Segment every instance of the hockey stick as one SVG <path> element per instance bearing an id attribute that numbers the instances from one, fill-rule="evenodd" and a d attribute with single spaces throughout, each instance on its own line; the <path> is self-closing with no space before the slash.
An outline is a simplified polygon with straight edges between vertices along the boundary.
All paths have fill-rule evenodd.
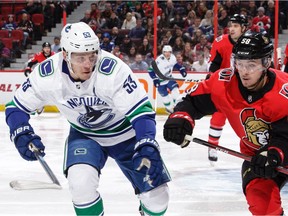
<path id="1" fill-rule="evenodd" d="M 250 162 L 252 157 L 250 156 L 245 155 L 241 153 L 230 149 L 219 145 L 215 145 L 201 139 L 197 138 L 193 138 L 192 136 L 188 135 L 186 135 L 185 138 L 186 141 L 190 141 L 206 146 L 231 155 L 245 160 Z M 281 166 L 278 166 L 277 169 L 277 171 L 282 173 L 288 175 L 288 170 L 285 168 Z"/>
<path id="2" fill-rule="evenodd" d="M 203 80 L 200 79 L 193 79 L 181 78 L 177 78 L 170 76 L 172 77 L 168 77 L 162 74 L 157 65 L 155 61 L 153 61 L 152 60 L 151 65 L 154 71 L 159 78 L 163 80 L 172 80 L 177 81 L 192 82 L 199 82 Z"/>
<path id="3" fill-rule="evenodd" d="M 62 188 L 58 180 L 53 172 L 50 168 L 47 163 L 41 155 L 38 149 L 31 143 L 29 145 L 30 150 L 32 151 L 39 162 L 49 177 L 52 181 L 52 183 L 41 182 L 39 181 L 19 180 L 15 180 L 10 182 L 10 187 L 16 190 L 20 190 L 39 189 L 62 189 Z"/>

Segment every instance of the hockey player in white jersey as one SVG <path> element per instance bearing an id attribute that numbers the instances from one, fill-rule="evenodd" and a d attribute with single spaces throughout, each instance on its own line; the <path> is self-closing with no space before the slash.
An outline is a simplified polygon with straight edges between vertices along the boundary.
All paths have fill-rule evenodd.
<path id="1" fill-rule="evenodd" d="M 153 80 L 154 85 L 157 89 L 162 99 L 164 105 L 167 112 L 172 113 L 175 105 L 175 103 L 178 98 L 180 94 L 179 91 L 179 87 L 176 81 L 170 80 L 170 81 L 158 79 L 160 78 L 155 74 L 154 70 L 158 69 L 161 73 L 167 77 L 172 76 L 172 73 L 174 68 L 180 71 L 181 75 L 186 78 L 187 74 L 185 67 L 177 63 L 176 57 L 175 56 L 172 52 L 172 47 L 169 45 L 165 45 L 162 50 L 162 54 L 157 57 L 155 61 L 157 66 L 156 65 L 156 69 L 151 66 L 149 67 L 148 71 L 150 76 Z M 170 95 L 168 91 L 168 89 L 170 91 Z"/>
<path id="2" fill-rule="evenodd" d="M 127 65 L 117 57 L 99 48 L 99 40 L 91 28 L 82 22 L 65 25 L 61 33 L 61 45 L 63 52 L 58 53 L 38 65 L 23 84 L 16 92 L 12 101 L 6 105 L 6 121 L 10 129 L 11 138 L 20 154 L 25 160 L 37 160 L 27 145 L 32 142 L 44 156 L 45 147 L 39 136 L 35 134 L 33 129 L 29 122 L 29 115 L 47 102 L 55 104 L 68 121 L 71 127 L 65 146 L 64 170 L 67 177 L 75 211 L 77 215 L 103 215 L 104 211 L 102 199 L 98 189 L 101 171 L 108 157 L 113 158 L 132 185 L 140 201 L 140 214 L 145 215 L 164 215 L 168 206 L 169 196 L 167 182 L 171 181 L 170 177 L 161 158 L 158 144 L 155 138 L 156 129 L 155 124 L 155 114 L 143 87 Z"/>

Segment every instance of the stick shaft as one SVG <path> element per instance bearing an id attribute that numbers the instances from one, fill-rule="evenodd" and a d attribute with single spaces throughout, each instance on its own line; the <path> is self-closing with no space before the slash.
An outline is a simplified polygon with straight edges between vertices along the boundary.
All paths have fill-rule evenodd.
<path id="1" fill-rule="evenodd" d="M 212 148 L 230 155 L 243 159 L 247 161 L 251 161 L 252 156 L 248 156 L 241 153 L 225 147 L 219 145 L 215 145 L 208 142 L 204 140 L 197 138 L 195 138 L 189 135 L 186 135 L 185 138 L 187 140 L 192 141 L 199 144 L 204 145 L 204 146 Z M 278 166 L 277 169 L 277 171 L 282 173 L 288 175 L 288 170 L 285 168 L 281 166 Z"/>
<path id="2" fill-rule="evenodd" d="M 151 65 L 155 73 L 160 79 L 165 80 L 183 81 L 188 82 L 199 82 L 202 80 L 200 79 L 191 79 L 179 78 L 175 78 L 171 76 L 172 77 L 168 77 L 164 75 L 163 75 L 157 66 L 156 62 L 154 60 L 153 62 L 152 60 Z"/>
<path id="3" fill-rule="evenodd" d="M 56 184 L 60 186 L 60 184 L 57 178 L 53 172 L 50 168 L 47 163 L 41 155 L 37 148 L 32 144 L 34 143 L 30 143 L 30 147 L 31 151 L 32 151 L 39 162 L 47 174 L 54 184 Z"/>

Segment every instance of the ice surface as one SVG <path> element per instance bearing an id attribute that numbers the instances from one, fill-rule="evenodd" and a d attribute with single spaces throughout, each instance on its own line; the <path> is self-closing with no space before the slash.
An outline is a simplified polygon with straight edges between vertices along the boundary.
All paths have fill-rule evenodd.
<path id="1" fill-rule="evenodd" d="M 162 136 L 162 128 L 167 116 L 157 116 L 157 139 L 161 147 L 162 156 L 173 180 L 169 183 L 171 198 L 166 216 L 232 216 L 245 216 L 252 215 L 248 212 L 246 201 L 242 193 L 240 171 L 242 160 L 218 151 L 218 160 L 213 168 L 207 158 L 207 147 L 192 142 L 187 148 L 181 149 L 176 145 L 165 141 Z M 9 182 L 13 180 L 29 180 L 49 182 L 51 181 L 38 162 L 27 162 L 20 157 L 16 149 L 9 139 L 9 130 L 5 123 L 4 113 L 0 113 L 1 126 L 0 137 L 1 150 L 0 155 L 0 215 L 55 215 L 75 215 L 72 205 L 67 181 L 62 172 L 63 164 L 64 144 L 69 128 L 67 121 L 58 113 L 44 113 L 37 117 L 32 117 L 31 123 L 36 133 L 42 137 L 43 142 L 46 146 L 46 154 L 45 159 L 63 186 L 63 190 L 35 190 L 17 191 L 9 188 Z M 110 216 L 122 215 L 129 216 L 138 216 L 138 209 L 139 203 L 130 184 L 118 168 L 115 162 L 110 158 L 102 172 L 99 190 L 104 201 L 105 215 Z M 224 129 L 221 139 L 221 145 L 239 151 L 238 139 L 227 122 Z M 193 136 L 207 140 L 210 117 L 206 117 L 196 123 Z M 282 200 L 284 208 L 288 209 L 288 189 L 284 187 L 282 191 Z"/>

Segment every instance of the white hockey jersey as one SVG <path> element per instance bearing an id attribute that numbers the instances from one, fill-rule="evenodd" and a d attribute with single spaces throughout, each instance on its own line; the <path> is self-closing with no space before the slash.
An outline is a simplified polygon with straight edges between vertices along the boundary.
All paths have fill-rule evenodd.
<path id="1" fill-rule="evenodd" d="M 164 76 L 168 77 L 172 77 L 173 68 L 177 62 L 176 58 L 174 54 L 171 54 L 171 56 L 169 60 L 162 54 L 158 56 L 155 61 L 156 63 L 158 68 Z M 170 81 L 166 80 L 161 80 L 160 85 L 164 85 L 168 83 Z"/>
<path id="2" fill-rule="evenodd" d="M 60 111 L 67 119 L 72 127 L 98 142 L 101 146 L 111 146 L 135 136 L 135 132 L 130 122 L 136 118 L 146 114 L 154 114 L 151 104 L 143 87 L 131 70 L 129 66 L 113 55 L 107 52 L 102 50 L 100 59 L 95 66 L 96 68 L 90 79 L 83 82 L 75 82 L 71 77 L 65 60 L 64 62 L 62 53 L 58 53 L 37 66 L 26 81 L 16 92 L 12 103 L 25 112 L 30 113 L 36 109 L 48 103 L 56 105 Z"/>

